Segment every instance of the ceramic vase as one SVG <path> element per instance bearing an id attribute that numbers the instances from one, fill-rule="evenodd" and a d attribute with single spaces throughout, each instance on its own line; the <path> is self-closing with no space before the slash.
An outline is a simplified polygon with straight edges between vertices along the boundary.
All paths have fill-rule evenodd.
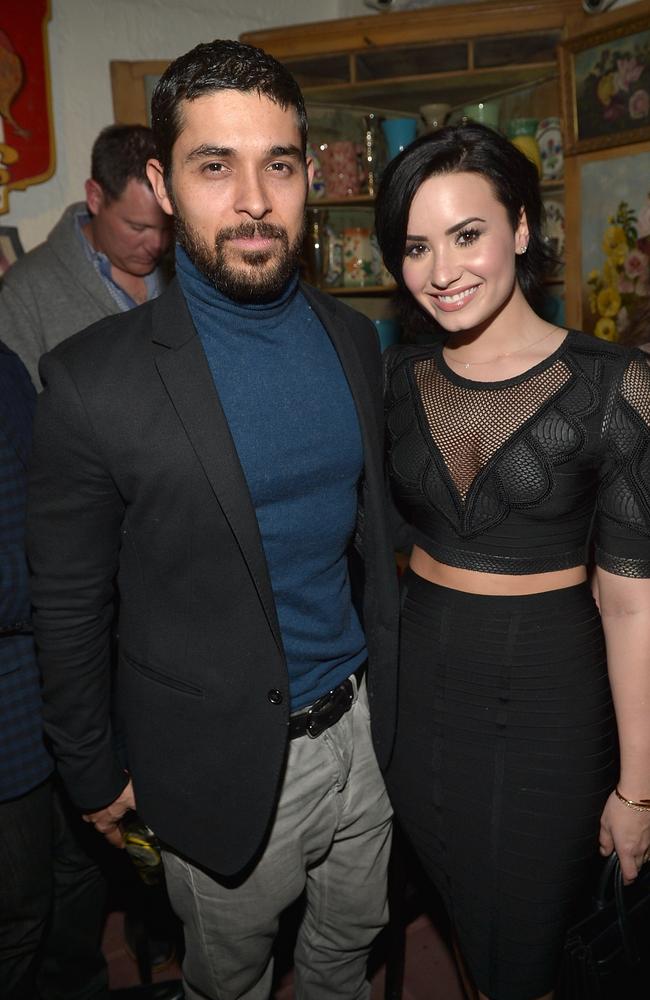
<path id="1" fill-rule="evenodd" d="M 391 159 L 397 155 L 416 138 L 417 126 L 417 122 L 415 118 L 387 118 L 382 123 L 382 129 L 386 138 L 388 158 Z"/>
<path id="2" fill-rule="evenodd" d="M 340 287 L 343 282 L 343 240 L 341 235 L 337 232 L 329 224 L 324 226 L 325 246 L 325 254 L 324 285 L 330 287 Z"/>
<path id="3" fill-rule="evenodd" d="M 563 176 L 563 149 L 561 125 L 560 117 L 550 116 L 540 121 L 536 131 L 536 139 L 540 152 L 542 164 L 542 177 L 546 180 L 557 180 Z"/>
<path id="4" fill-rule="evenodd" d="M 331 198 L 341 198 L 354 196 L 360 194 L 360 176 L 357 144 L 350 140 L 337 140 L 325 145 L 320 154 L 326 197 Z"/>
<path id="5" fill-rule="evenodd" d="M 356 226 L 343 229 L 343 285 L 349 287 L 361 287 L 373 284 L 373 254 L 369 228 Z"/>
<path id="6" fill-rule="evenodd" d="M 450 110 L 451 105 L 447 103 L 431 103 L 420 106 L 419 111 L 424 123 L 424 132 L 430 132 L 444 125 L 447 116 Z"/>
<path id="7" fill-rule="evenodd" d="M 535 137 L 538 123 L 538 119 L 520 118 L 515 118 L 508 123 L 507 134 L 511 142 L 520 149 L 523 154 L 535 165 L 540 176 L 542 172 L 542 163 L 539 148 Z"/>
<path id="8" fill-rule="evenodd" d="M 307 281 L 319 288 L 324 281 L 327 264 L 327 212 L 320 209 L 307 209 L 306 217 L 307 221 L 306 234 L 304 248 L 304 257 Z"/>
<path id="9" fill-rule="evenodd" d="M 393 319 L 386 318 L 384 319 L 374 319 L 374 324 L 377 329 L 380 341 L 381 350 L 383 351 L 393 344 L 399 341 L 400 330 L 397 321 Z"/>
<path id="10" fill-rule="evenodd" d="M 311 159 L 313 166 L 313 177 L 309 193 L 310 199 L 319 199 L 325 196 L 325 185 L 322 168 L 320 160 L 320 151 L 317 152 L 313 145 L 308 142 L 306 148 L 306 153 L 307 159 Z"/>
<path id="11" fill-rule="evenodd" d="M 500 100 L 495 99 L 484 101 L 480 101 L 473 104 L 469 104 L 464 107 L 462 111 L 462 117 L 472 121 L 481 123 L 495 129 L 498 128 L 500 109 Z"/>

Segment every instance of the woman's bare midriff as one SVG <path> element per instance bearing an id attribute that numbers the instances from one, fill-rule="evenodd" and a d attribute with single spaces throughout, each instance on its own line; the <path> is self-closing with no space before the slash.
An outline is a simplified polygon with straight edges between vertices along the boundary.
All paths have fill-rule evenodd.
<path id="1" fill-rule="evenodd" d="M 409 564 L 412 571 L 430 582 L 451 589 L 474 594 L 500 596 L 512 596 L 532 594 L 561 589 L 577 585 L 587 580 L 587 571 L 584 565 L 556 571 L 525 575 L 510 575 L 480 572 L 453 567 L 440 563 L 417 546 L 413 547 Z"/>

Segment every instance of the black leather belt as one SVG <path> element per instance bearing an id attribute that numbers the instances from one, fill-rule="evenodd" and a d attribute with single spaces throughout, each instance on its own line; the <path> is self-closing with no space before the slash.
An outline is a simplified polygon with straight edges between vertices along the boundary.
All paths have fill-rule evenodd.
<path id="1" fill-rule="evenodd" d="M 312 705 L 290 717 L 289 724 L 289 738 L 294 739 L 306 735 L 315 739 L 326 730 L 338 722 L 345 713 L 351 708 L 354 698 L 354 688 L 350 677 L 314 702 Z M 359 685 L 365 671 L 365 663 L 353 673 Z"/>

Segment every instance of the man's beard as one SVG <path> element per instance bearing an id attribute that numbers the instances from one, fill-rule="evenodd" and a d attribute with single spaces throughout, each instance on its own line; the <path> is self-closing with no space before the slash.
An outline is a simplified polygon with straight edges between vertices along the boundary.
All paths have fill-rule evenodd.
<path id="1" fill-rule="evenodd" d="M 212 248 L 193 227 L 177 214 L 175 218 L 176 238 L 198 270 L 223 294 L 234 301 L 254 304 L 272 301 L 277 298 L 297 269 L 303 248 L 305 225 L 304 221 L 294 241 L 290 244 L 287 232 L 283 227 L 261 221 L 249 221 L 238 226 L 223 228 L 217 234 Z M 228 242 L 233 239 L 254 237 L 269 238 L 277 241 L 276 245 L 268 249 L 252 251 L 235 250 L 241 263 L 233 265 L 228 258 Z"/>

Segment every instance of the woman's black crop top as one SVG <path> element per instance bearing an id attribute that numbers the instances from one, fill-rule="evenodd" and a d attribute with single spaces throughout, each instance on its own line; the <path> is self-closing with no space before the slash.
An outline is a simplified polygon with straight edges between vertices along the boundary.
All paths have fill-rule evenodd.
<path id="1" fill-rule="evenodd" d="M 584 564 L 592 541 L 597 564 L 612 574 L 650 578 L 650 358 L 639 350 L 623 348 L 571 330 L 557 351 L 529 371 L 505 381 L 486 383 L 463 378 L 448 367 L 442 353 L 443 344 L 391 348 L 385 354 L 389 473 L 394 497 L 401 515 L 414 527 L 414 541 L 438 561 L 451 566 L 489 573 L 528 574 L 558 570 Z"/>

